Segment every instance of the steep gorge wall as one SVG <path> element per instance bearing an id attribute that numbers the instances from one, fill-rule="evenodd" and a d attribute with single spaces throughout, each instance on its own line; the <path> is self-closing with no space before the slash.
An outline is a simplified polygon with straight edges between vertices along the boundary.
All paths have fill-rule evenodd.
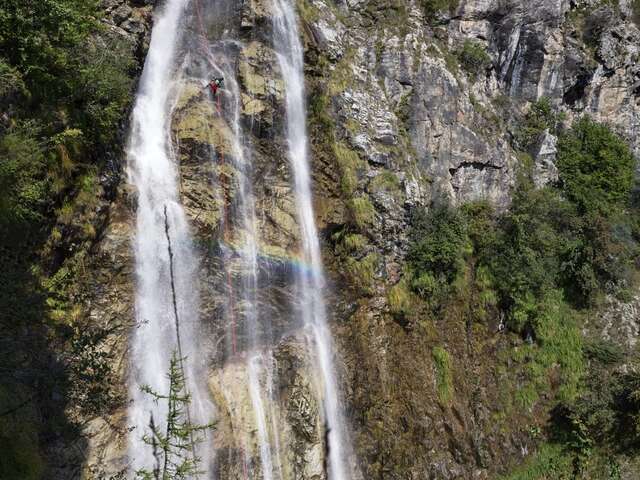
<path id="1" fill-rule="evenodd" d="M 418 310 L 407 319 L 393 315 L 388 292 L 402 280 L 410 209 L 442 202 L 457 204 L 485 198 L 503 210 L 507 208 L 519 161 L 511 145 L 514 130 L 528 103 L 545 96 L 566 113 L 568 122 L 585 112 L 611 124 L 638 149 L 637 54 L 639 33 L 628 4 L 621 2 L 620 10 L 585 1 L 586 13 L 578 13 L 578 2 L 461 1 L 452 14 L 440 13 L 437 21 L 426 17 L 420 2 L 307 0 L 298 2 L 305 42 L 317 220 L 322 236 L 324 261 L 331 274 L 332 329 L 338 344 L 339 372 L 364 478 L 492 478 L 535 448 L 530 427 L 545 423 L 544 401 L 531 411 L 519 411 L 509 403 L 518 380 L 510 377 L 504 353 L 520 344 L 519 338 L 497 333 L 500 318 L 489 318 L 483 323 L 469 322 L 469 312 L 453 309 L 432 322 Z M 226 3 L 226 13 L 243 40 L 236 59 L 243 100 L 242 119 L 253 148 L 254 186 L 263 250 L 287 269 L 286 259 L 297 255 L 295 208 L 283 139 L 283 87 L 269 41 L 269 1 L 249 0 L 237 5 Z M 221 192 L 221 180 L 236 175 L 228 166 L 211 163 L 211 155 L 225 149 L 226 128 L 195 84 L 186 81 L 171 125 L 180 157 L 181 193 L 203 261 L 200 281 L 207 286 L 201 309 L 213 341 L 223 337 L 219 320 L 224 313 L 224 291 L 218 245 L 225 237 L 218 229 L 223 203 L 233 204 L 233 191 Z M 114 197 L 105 197 L 106 224 L 92 250 L 85 303 L 90 322 L 110 332 L 106 342 L 122 385 L 126 374 L 126 340 L 133 321 L 133 263 L 131 241 L 135 194 L 121 182 Z M 307 401 L 304 359 L 297 353 L 295 339 L 284 338 L 276 355 L 283 371 L 280 392 L 296 436 L 294 452 L 303 459 L 297 478 L 318 478 L 319 412 L 313 403 L 299 411 L 300 397 Z M 85 476 L 91 478 L 89 470 L 115 473 L 125 467 L 126 420 L 122 406 L 88 423 L 85 432 L 91 445 Z M 492 64 L 475 78 L 456 65 L 455 53 L 469 37 L 485 45 Z M 438 393 L 433 347 L 444 347 L 453 359 L 453 399 L 444 402 Z M 286 309 L 285 274 L 264 284 L 264 297 L 270 298 L 276 319 Z M 122 30 L 147 10 L 115 2 L 109 9 Z M 212 369 L 212 389 L 245 374 L 230 366 Z M 221 447 L 237 453 L 231 415 L 221 423 Z M 541 184 L 552 174 L 553 142 L 550 155 L 535 155 Z M 241 478 L 229 463 L 227 478 Z M 215 8 L 209 20 L 215 24 Z"/>

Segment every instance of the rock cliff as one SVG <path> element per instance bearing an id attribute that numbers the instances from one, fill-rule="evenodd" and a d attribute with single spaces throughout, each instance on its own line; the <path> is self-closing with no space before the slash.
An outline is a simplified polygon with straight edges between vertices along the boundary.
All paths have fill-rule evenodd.
<path id="1" fill-rule="evenodd" d="M 477 323 L 461 303 L 431 319 L 419 304 L 410 315 L 398 315 L 393 295 L 404 282 L 410 214 L 413 208 L 485 200 L 501 211 L 508 210 L 523 158 L 515 148 L 519 126 L 534 102 L 546 97 L 567 126 L 584 114 L 611 125 L 640 155 L 640 38 L 635 1 L 610 2 L 566 0 L 460 0 L 433 12 L 423 0 L 299 0 L 297 5 L 304 42 L 315 210 L 330 284 L 328 295 L 341 389 L 363 478 L 406 479 L 491 479 L 524 460 L 534 449 L 550 412 L 545 398 L 524 410 L 512 401 L 521 385 L 509 355 L 524 343 L 518 335 L 502 332 L 499 313 Z M 226 27 L 237 32 L 238 44 L 224 47 L 240 89 L 240 121 L 251 153 L 253 190 L 260 233 L 261 271 L 259 294 L 274 319 L 272 359 L 280 373 L 275 395 L 281 450 L 294 457 L 283 479 L 324 480 L 321 413 L 309 391 L 316 387 L 299 344 L 301 333 L 286 322 L 290 291 L 287 276 L 299 251 L 299 236 L 284 137 L 284 86 L 271 41 L 270 0 L 246 0 L 205 5 L 204 22 L 211 41 Z M 243 364 L 228 360 L 228 315 L 228 288 L 243 276 L 234 263 L 234 246 L 242 241 L 242 226 L 226 222 L 238 202 L 238 188 L 244 174 L 233 159 L 233 129 L 218 109 L 199 84 L 198 40 L 182 45 L 185 64 L 176 71 L 178 92 L 170 127 L 179 168 L 180 196 L 192 228 L 201 265 L 198 273 L 203 292 L 200 312 L 209 336 L 209 386 L 220 412 L 216 440 L 221 478 L 239 479 L 243 476 L 237 460 L 244 455 L 259 474 L 256 428 L 247 418 L 248 398 L 238 379 L 246 377 Z M 102 175 L 97 234 L 81 285 L 83 311 L 92 326 L 106 333 L 101 347 L 112 360 L 115 392 L 120 401 L 98 415 L 79 413 L 85 422 L 81 441 L 65 449 L 49 478 L 114 478 L 126 465 L 126 421 L 127 336 L 134 323 L 134 264 L 131 246 L 136 193 L 126 184 L 124 152 L 119 154 L 116 169 Z M 131 43 L 141 65 L 151 26 L 152 2 L 105 0 L 108 28 Z M 633 347 L 638 337 L 637 297 L 629 303 L 613 303 L 609 312 L 588 326 Z M 538 187 L 557 179 L 555 133 L 545 130 L 528 146 Z M 449 370 L 450 393 L 442 395 L 438 348 L 453 360 Z M 183 30 L 199 35 L 196 14 L 188 14 Z"/>

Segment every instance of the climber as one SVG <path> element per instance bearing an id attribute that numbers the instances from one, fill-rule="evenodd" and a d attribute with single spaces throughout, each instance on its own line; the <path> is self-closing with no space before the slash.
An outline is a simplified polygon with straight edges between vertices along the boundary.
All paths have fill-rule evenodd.
<path id="1" fill-rule="evenodd" d="M 217 77 L 219 78 L 214 78 L 208 85 L 214 97 L 215 97 L 219 88 L 223 88 L 224 84 L 223 86 L 224 78 L 222 77 Z"/>

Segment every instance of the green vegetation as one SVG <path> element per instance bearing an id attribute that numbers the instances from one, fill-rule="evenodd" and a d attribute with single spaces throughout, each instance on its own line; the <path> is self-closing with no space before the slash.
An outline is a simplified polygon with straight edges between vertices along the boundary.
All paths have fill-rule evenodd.
<path id="1" fill-rule="evenodd" d="M 197 445 L 204 441 L 202 432 L 211 429 L 214 425 L 196 425 L 191 423 L 189 412 L 191 398 L 186 388 L 186 381 L 182 366 L 183 360 L 174 352 L 171 358 L 167 377 L 169 381 L 169 392 L 165 394 L 156 392 L 148 386 L 142 386 L 142 390 L 153 398 L 155 402 L 167 402 L 167 415 L 163 423 L 159 424 L 151 417 L 149 426 L 150 434 L 143 435 L 143 441 L 153 449 L 156 465 L 153 471 L 143 469 L 136 472 L 136 477 L 141 480 L 184 480 L 192 478 L 201 473 L 199 465 L 201 460 L 196 453 Z"/>
<path id="2" fill-rule="evenodd" d="M 340 185 L 343 193 L 348 196 L 352 196 L 357 187 L 357 171 L 362 161 L 360 159 L 357 153 L 351 149 L 342 142 L 337 142 L 333 144 L 333 152 L 341 173 Z"/>
<path id="3" fill-rule="evenodd" d="M 375 209 L 368 197 L 363 195 L 351 199 L 349 204 L 353 219 L 352 220 L 355 226 L 362 230 L 366 229 L 369 226 L 375 221 Z"/>
<path id="4" fill-rule="evenodd" d="M 99 389 L 108 383 L 108 372 L 114 363 L 105 352 L 103 341 L 106 335 L 86 328 L 82 323 L 83 313 L 78 305 L 81 295 L 78 286 L 91 243 L 97 233 L 99 196 L 104 193 L 98 179 L 117 145 L 118 127 L 130 101 L 133 46 L 103 27 L 97 1 L 75 0 L 45 0 L 34 2 L 7 0 L 0 5 L 0 211 L 0 256 L 4 259 L 0 274 L 0 325 L 4 338 L 0 352 L 0 386 L 16 396 L 0 396 L 0 412 L 9 412 L 0 419 L 0 442 L 3 453 L 0 463 L 0 477 L 8 479 L 38 478 L 47 465 L 40 452 L 39 441 L 55 436 L 71 443 L 77 432 L 66 416 L 67 403 L 76 401 L 89 413 L 102 412 L 114 399 L 111 393 Z M 12 425 L 19 426 L 19 436 Z"/>
<path id="5" fill-rule="evenodd" d="M 513 474 L 509 479 L 610 478 L 589 475 L 618 468 L 606 460 L 614 452 L 635 452 L 640 446 L 640 382 L 637 368 L 615 369 L 626 353 L 605 342 L 584 341 L 582 319 L 596 308 L 605 294 L 621 295 L 633 282 L 640 253 L 640 234 L 637 208 L 632 201 L 634 160 L 628 146 L 608 128 L 587 118 L 577 121 L 571 130 L 560 133 L 558 163 L 560 178 L 558 185 L 536 189 L 524 171 L 514 192 L 510 210 L 498 216 L 485 204 L 469 204 L 457 209 L 438 207 L 413 213 L 406 272 L 403 283 L 429 307 L 434 319 L 462 310 L 462 318 L 482 323 L 490 318 L 503 318 L 508 329 L 521 335 L 523 341 L 502 358 L 510 369 L 498 372 L 501 381 L 513 386 L 504 401 L 505 408 L 529 413 L 541 401 L 556 408 L 548 439 L 555 443 L 543 447 L 536 458 Z M 533 138 L 546 128 L 557 128 L 558 117 L 544 100 L 533 106 L 525 126 L 526 138 Z M 415 308 L 398 289 L 388 293 L 390 309 L 403 315 Z M 438 394 L 443 399 L 442 377 L 439 373 Z"/>
<path id="6" fill-rule="evenodd" d="M 415 212 L 412 219 L 412 229 L 410 233 L 410 247 L 407 258 L 411 271 L 411 286 L 413 290 L 424 298 L 430 298 L 437 303 L 449 293 L 455 281 L 464 271 L 466 258 L 469 253 L 470 244 L 466 229 L 465 219 L 462 214 L 446 207 L 438 207 L 429 212 L 421 211 Z"/>
<path id="7" fill-rule="evenodd" d="M 551 134 L 556 134 L 559 124 L 563 119 L 563 115 L 555 112 L 548 98 L 544 97 L 532 104 L 521 125 L 515 133 L 515 142 L 517 147 L 525 151 L 536 143 L 545 130 L 549 130 Z"/>
<path id="8" fill-rule="evenodd" d="M 536 403 L 541 395 L 551 390 L 550 377 L 554 377 L 559 386 L 555 396 L 561 402 L 572 402 L 578 394 L 580 381 L 584 372 L 584 364 L 582 354 L 582 339 L 573 312 L 563 300 L 561 291 L 551 291 L 531 308 L 536 308 L 534 330 L 536 337 L 536 343 L 526 343 L 513 352 L 512 359 L 521 365 L 525 380 L 516 394 L 516 402 L 520 408 L 529 409 Z"/>
<path id="9" fill-rule="evenodd" d="M 572 457 L 564 452 L 560 445 L 553 444 L 543 444 L 537 453 L 523 465 L 517 468 L 514 472 L 509 475 L 501 477 L 500 480 L 569 480 L 573 478 L 572 473 Z"/>
<path id="10" fill-rule="evenodd" d="M 436 386 L 440 403 L 444 405 L 448 405 L 452 399 L 453 393 L 452 367 L 450 354 L 442 347 L 437 346 L 432 349 L 432 356 L 436 372 Z"/>
<path id="11" fill-rule="evenodd" d="M 367 238 L 360 234 L 346 234 L 343 239 L 342 244 L 343 248 L 345 249 L 346 253 L 354 253 L 359 252 L 366 246 L 368 242 Z"/>
<path id="12" fill-rule="evenodd" d="M 558 155 L 557 164 L 563 188 L 569 198 L 576 203 L 581 212 L 598 214 L 608 216 L 612 212 L 619 211 L 628 201 L 634 179 L 634 170 L 635 160 L 626 143 L 612 132 L 609 128 L 586 117 L 577 122 L 571 131 L 561 137 L 558 146 Z"/>
<path id="13" fill-rule="evenodd" d="M 407 286 L 405 279 L 404 279 L 390 289 L 387 298 L 391 314 L 402 320 L 410 311 L 412 305 L 411 294 Z"/>
<path id="14" fill-rule="evenodd" d="M 363 294 L 368 295 L 373 293 L 375 282 L 375 278 L 376 270 L 380 262 L 380 258 L 378 254 L 374 253 L 370 253 L 361 259 L 356 259 L 348 257 L 346 261 L 346 271 L 351 280 L 351 283 L 359 288 Z"/>
<path id="15" fill-rule="evenodd" d="M 369 186 L 372 192 L 379 192 L 383 191 L 388 193 L 395 194 L 399 193 L 401 186 L 400 181 L 395 173 L 388 170 L 384 170 L 371 180 L 371 181 Z"/>
<path id="16" fill-rule="evenodd" d="M 461 67 L 468 73 L 473 81 L 491 65 L 491 58 L 482 44 L 478 42 L 470 40 L 465 40 L 464 44 L 457 54 Z"/>

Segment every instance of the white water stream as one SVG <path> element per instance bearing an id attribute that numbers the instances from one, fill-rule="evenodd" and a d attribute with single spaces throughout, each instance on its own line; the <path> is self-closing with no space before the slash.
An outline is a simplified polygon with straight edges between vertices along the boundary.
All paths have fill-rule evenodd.
<path id="1" fill-rule="evenodd" d="M 162 10 L 158 11 L 133 113 L 128 152 L 129 180 L 136 187 L 138 196 L 135 243 L 136 275 L 136 326 L 132 340 L 130 359 L 131 365 L 129 422 L 134 428 L 129 435 L 130 470 L 146 469 L 152 471 L 155 461 L 151 447 L 141 439 L 148 432 L 151 416 L 158 426 L 166 422 L 167 402 L 157 402 L 148 394 L 141 391 L 143 384 L 159 394 L 166 395 L 169 390 L 168 372 L 171 355 L 175 352 L 185 357 L 184 370 L 191 399 L 188 415 L 194 424 L 209 424 L 215 410 L 206 391 L 206 382 L 198 382 L 204 375 L 204 364 L 198 343 L 198 314 L 199 296 L 195 281 L 197 264 L 185 215 L 179 200 L 169 125 L 174 91 L 172 81 L 181 20 L 188 0 L 167 0 Z M 214 453 L 206 447 L 212 442 L 202 442 L 197 453 L 203 460 L 200 467 L 204 472 L 202 477 L 207 478 Z M 173 288 L 175 292 L 175 310 L 173 304 Z M 169 245 L 173 255 L 170 259 Z"/>
<path id="2" fill-rule="evenodd" d="M 186 217 L 179 200 L 176 163 L 171 141 L 170 122 L 180 89 L 175 83 L 185 80 L 178 72 L 176 54 L 182 22 L 189 0 L 168 0 L 158 12 L 133 114 L 129 146 L 129 175 L 138 192 L 138 203 L 135 245 L 137 281 L 136 302 L 137 327 L 132 338 L 129 423 L 136 428 L 129 434 L 129 453 L 132 471 L 142 468 L 152 470 L 154 462 L 152 448 L 142 440 L 152 415 L 157 424 L 166 418 L 166 406 L 139 390 L 145 384 L 162 395 L 168 391 L 167 371 L 171 354 L 180 348 L 186 360 L 185 372 L 192 401 L 189 413 L 194 424 L 210 423 L 215 410 L 207 391 L 208 358 L 201 351 L 198 311 L 200 303 L 196 271 L 200 262 L 194 252 Z M 234 49 L 241 46 L 236 40 L 227 38 L 209 45 L 203 28 L 199 54 L 208 62 L 201 81 L 222 75 L 225 79 L 217 112 L 229 127 L 230 135 L 226 157 L 212 160 L 231 163 L 237 173 L 234 178 L 235 198 L 229 218 L 225 215 L 224 231 L 235 232 L 223 240 L 224 246 L 230 301 L 225 318 L 232 332 L 227 361 L 246 361 L 246 388 L 254 418 L 243 420 L 254 425 L 260 465 L 258 476 L 246 444 L 241 444 L 243 470 L 253 479 L 284 479 L 286 452 L 281 452 L 278 430 L 282 427 L 274 392 L 274 361 L 270 317 L 260 309 L 258 297 L 260 269 L 258 251 L 259 235 L 256 218 L 251 153 L 245 142 L 241 121 L 241 92 L 235 76 Z M 300 325 L 309 335 L 326 430 L 329 480 L 351 480 L 352 476 L 347 465 L 351 450 L 341 406 L 332 357 L 333 349 L 323 292 L 326 287 L 313 211 L 307 136 L 302 46 L 300 42 L 296 15 L 290 0 L 274 0 L 273 39 L 285 86 L 288 154 L 293 173 L 299 227 L 301 232 L 303 262 L 310 267 L 297 269 L 295 275 L 296 312 Z M 199 445 L 203 480 L 213 478 L 214 453 L 211 438 Z M 177 316 L 173 306 L 173 288 L 175 292 Z"/>
<path id="3" fill-rule="evenodd" d="M 243 346 L 246 351 L 248 389 L 257 428 L 258 442 L 263 480 L 273 480 L 272 452 L 269 432 L 267 426 L 267 417 L 260 378 L 265 375 L 264 356 L 259 350 L 263 328 L 268 330 L 268 325 L 259 325 L 259 309 L 257 296 L 258 282 L 258 235 L 256 227 L 255 201 L 252 185 L 253 172 L 249 153 L 243 142 L 244 134 L 240 121 L 240 91 L 234 72 L 227 63 L 218 63 L 213 56 L 210 60 L 215 75 L 222 75 L 225 79 L 225 89 L 218 95 L 223 95 L 225 108 L 231 128 L 231 159 L 238 173 L 237 181 L 238 185 L 236 210 L 235 214 L 241 233 L 241 237 L 236 248 L 240 256 L 240 274 L 242 278 L 240 292 L 241 307 L 246 345 Z M 221 51 L 219 57 L 226 58 Z M 239 352 L 231 352 L 235 356 Z"/>
<path id="4" fill-rule="evenodd" d="M 304 326 L 311 331 L 318 361 L 322 384 L 326 426 L 329 430 L 327 447 L 329 455 L 330 480 L 347 480 L 351 477 L 347 472 L 345 461 L 350 449 L 339 399 L 339 395 L 332 357 L 333 349 L 331 335 L 327 326 L 326 308 L 323 293 L 326 286 L 313 210 L 306 124 L 306 116 L 303 49 L 300 41 L 295 10 L 290 0 L 274 0 L 274 45 L 285 84 L 287 137 L 289 150 L 289 159 L 293 170 L 298 219 L 300 223 L 304 261 L 312 268 L 308 270 L 299 270 L 296 279 L 299 295 L 300 312 Z"/>

